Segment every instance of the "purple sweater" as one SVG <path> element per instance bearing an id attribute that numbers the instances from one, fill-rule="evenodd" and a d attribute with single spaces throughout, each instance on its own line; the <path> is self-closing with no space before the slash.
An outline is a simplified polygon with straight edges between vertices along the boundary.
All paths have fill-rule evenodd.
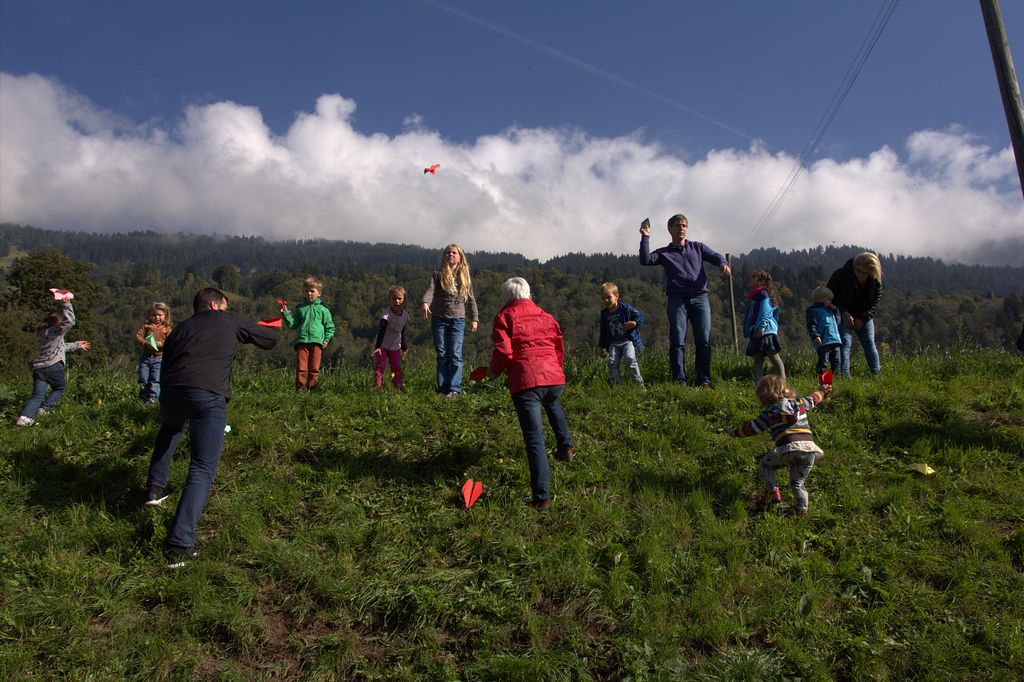
<path id="1" fill-rule="evenodd" d="M 720 268 L 726 261 L 723 256 L 701 242 L 686 240 L 683 245 L 678 247 L 671 244 L 651 252 L 649 246 L 649 236 L 645 235 L 641 237 L 639 256 L 639 264 L 647 266 L 659 265 L 664 268 L 666 280 L 666 293 L 671 296 L 693 297 L 708 291 L 707 280 L 703 265 L 706 261 Z"/>

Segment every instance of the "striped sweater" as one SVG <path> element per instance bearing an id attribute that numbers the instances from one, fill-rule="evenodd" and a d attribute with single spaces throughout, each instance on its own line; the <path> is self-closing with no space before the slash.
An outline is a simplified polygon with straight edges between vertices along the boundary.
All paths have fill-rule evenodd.
<path id="1" fill-rule="evenodd" d="M 768 429 L 775 444 L 780 446 L 797 441 L 814 441 L 807 416 L 807 412 L 813 409 L 827 397 L 828 389 L 820 389 L 810 395 L 799 399 L 783 399 L 762 410 L 757 417 L 742 424 L 733 430 L 732 435 L 738 437 L 754 436 Z"/>

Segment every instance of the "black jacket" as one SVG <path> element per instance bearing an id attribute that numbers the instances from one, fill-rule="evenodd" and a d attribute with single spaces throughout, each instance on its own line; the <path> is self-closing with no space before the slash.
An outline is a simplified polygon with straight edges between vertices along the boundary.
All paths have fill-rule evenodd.
<path id="1" fill-rule="evenodd" d="M 853 318 L 866 322 L 873 318 L 881 295 L 881 282 L 871 277 L 862 285 L 857 283 L 854 267 L 854 259 L 849 259 L 845 265 L 834 272 L 828 282 L 827 286 L 833 293 L 833 302 L 841 312 L 848 312 Z"/>
<path id="2" fill-rule="evenodd" d="M 160 382 L 162 388 L 195 388 L 202 389 L 231 398 L 231 387 L 232 365 L 239 343 L 251 343 L 262 349 L 270 349 L 275 345 L 278 337 L 276 331 L 258 325 L 250 320 L 231 311 L 202 310 L 175 327 L 164 343 Z"/>

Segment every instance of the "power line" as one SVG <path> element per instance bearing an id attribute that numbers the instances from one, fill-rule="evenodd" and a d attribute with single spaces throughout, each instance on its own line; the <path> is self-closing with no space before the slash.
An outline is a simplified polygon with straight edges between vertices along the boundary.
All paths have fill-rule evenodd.
<path id="1" fill-rule="evenodd" d="M 881 8 L 840 84 L 790 172 L 775 196 L 738 249 L 741 253 L 754 245 L 773 220 L 800 177 L 841 107 L 894 12 L 900 0 L 886 0 Z"/>
<path id="2" fill-rule="evenodd" d="M 590 63 L 517 32 L 508 29 L 464 10 L 460 9 L 440 0 L 419 0 L 423 3 L 504 36 L 570 65 L 612 83 L 632 90 L 659 101 L 702 120 L 725 131 L 751 142 L 759 141 L 754 136 L 678 101 Z"/>

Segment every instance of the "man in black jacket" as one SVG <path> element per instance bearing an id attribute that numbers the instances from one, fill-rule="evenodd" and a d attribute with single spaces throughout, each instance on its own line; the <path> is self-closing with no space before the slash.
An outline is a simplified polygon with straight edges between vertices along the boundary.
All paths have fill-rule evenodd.
<path id="1" fill-rule="evenodd" d="M 197 556 L 195 527 L 205 507 L 220 458 L 227 419 L 227 403 L 231 396 L 232 363 L 239 343 L 250 343 L 262 349 L 271 349 L 277 341 L 277 333 L 228 310 L 227 296 L 217 288 L 205 288 L 197 293 L 193 301 L 194 315 L 175 327 L 164 343 L 160 403 L 162 425 L 157 437 L 150 465 L 147 486 L 147 506 L 158 506 L 169 496 L 166 488 L 169 467 L 185 423 L 189 421 L 191 450 L 188 474 L 165 544 L 164 553 L 170 568 L 178 568 Z"/>

